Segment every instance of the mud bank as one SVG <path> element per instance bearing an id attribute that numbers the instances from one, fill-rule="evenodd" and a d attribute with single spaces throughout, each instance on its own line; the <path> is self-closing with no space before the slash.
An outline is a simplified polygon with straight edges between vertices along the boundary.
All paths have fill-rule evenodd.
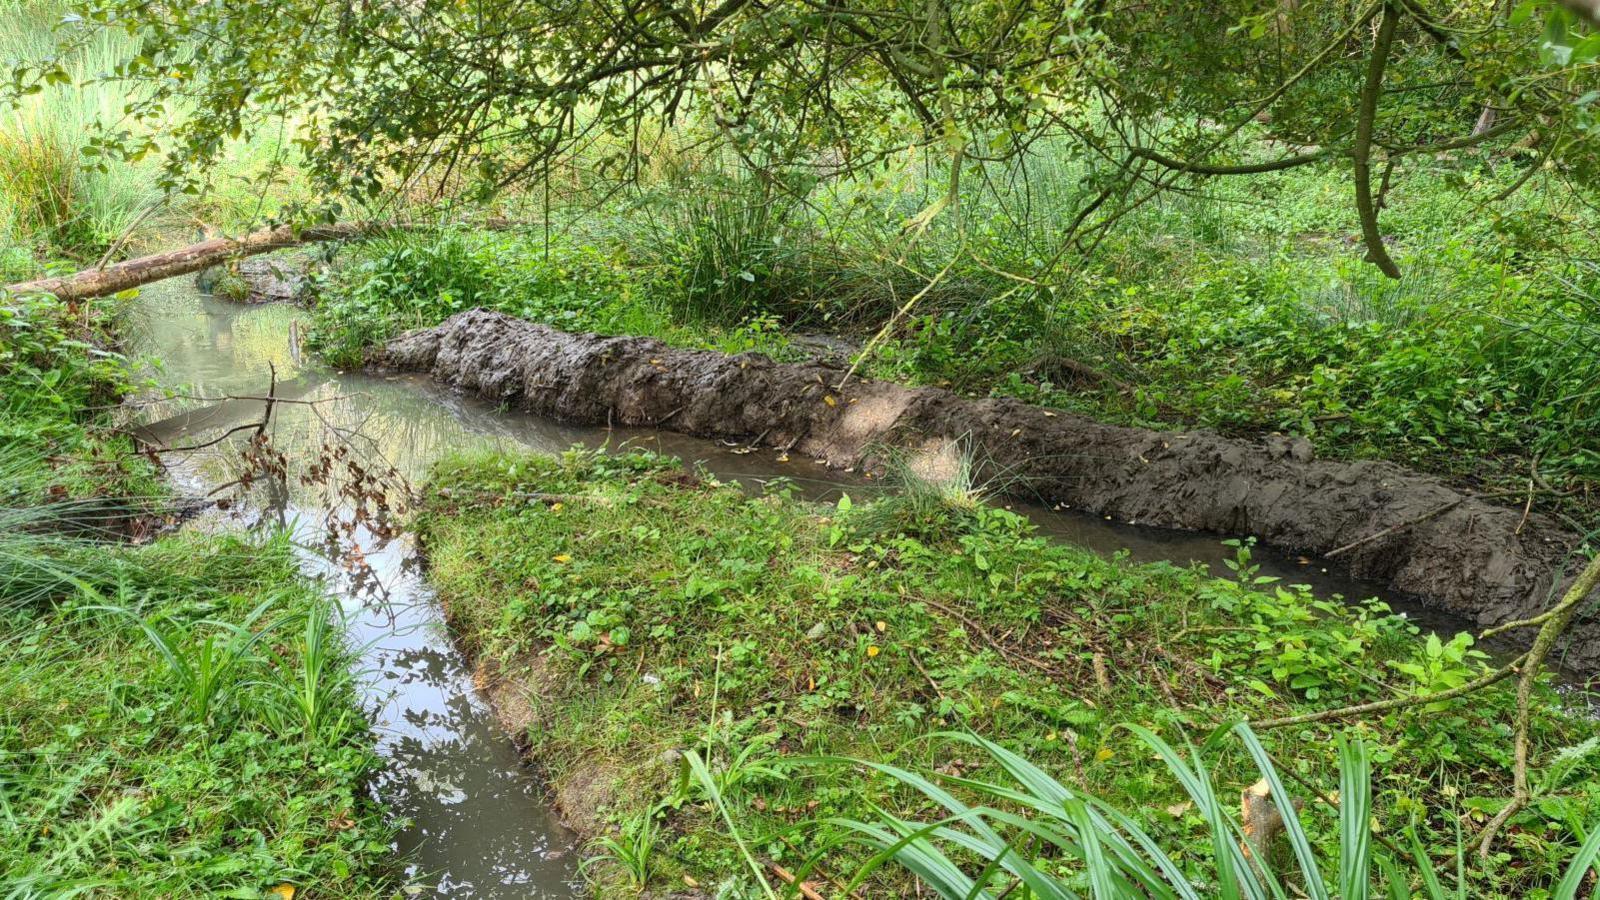
<path id="1" fill-rule="evenodd" d="M 759 355 L 673 349 L 653 339 L 573 335 L 486 310 L 470 310 L 431 328 L 406 335 L 371 354 L 374 366 L 429 373 L 444 384 L 537 414 L 580 423 L 648 426 L 793 450 L 839 466 L 873 466 L 885 447 L 909 448 L 929 468 L 948 463 L 950 441 L 964 441 L 1009 493 L 1148 525 L 1248 536 L 1289 552 L 1332 554 L 1356 576 L 1380 582 L 1485 627 L 1536 614 L 1552 603 L 1553 581 L 1578 536 L 1539 514 L 1529 516 L 1396 465 L 1377 461 L 1340 462 L 1314 459 L 1309 443 L 1288 437 L 1248 443 L 1203 432 L 1163 432 L 1114 426 L 1005 399 L 970 400 L 943 390 L 855 380 L 839 389 L 843 370 L 823 363 L 788 366 Z M 1600 666 L 1600 622 L 1592 612 L 1574 625 L 1564 664 L 1585 674 Z"/>

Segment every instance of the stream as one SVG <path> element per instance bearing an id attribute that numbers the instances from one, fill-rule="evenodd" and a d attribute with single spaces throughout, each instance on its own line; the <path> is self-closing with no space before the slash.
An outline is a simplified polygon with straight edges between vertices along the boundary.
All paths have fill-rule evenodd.
<path id="1" fill-rule="evenodd" d="M 306 570 L 322 576 L 343 607 L 347 632 L 360 653 L 360 671 L 383 766 L 371 783 L 371 793 L 404 823 L 396 849 L 407 856 L 411 873 L 444 897 L 571 897 L 581 893 L 574 836 L 562 826 L 543 789 L 474 688 L 469 665 L 448 637 L 410 535 L 377 533 L 363 522 L 331 536 L 326 523 L 350 504 L 323 485 L 304 484 L 296 476 L 298 461 L 317 458 L 331 437 L 357 452 L 371 470 L 391 467 L 407 480 L 420 483 L 432 461 L 447 453 L 486 448 L 558 451 L 575 446 L 641 446 L 699 463 L 722 478 L 751 485 L 785 476 L 816 500 L 873 490 L 871 484 L 795 456 L 783 462 L 774 451 L 746 452 L 670 432 L 576 427 L 513 412 L 455 394 L 422 376 L 379 376 L 328 369 L 298 347 L 306 311 L 284 305 L 242 306 L 202 296 L 187 277 L 147 287 L 137 305 L 133 353 L 162 361 L 150 374 L 157 389 L 131 409 L 147 436 L 171 446 L 198 445 L 262 418 L 263 401 L 218 399 L 273 394 L 289 402 L 275 403 L 270 426 L 272 445 L 291 459 L 288 483 L 260 479 L 245 502 L 202 518 L 200 527 L 233 528 L 264 521 L 294 529 Z M 1218 537 L 1125 525 L 1071 512 L 1015 504 L 1047 533 L 1106 554 L 1124 550 L 1135 560 L 1199 561 L 1217 567 L 1233 554 Z M 1263 573 L 1313 587 L 1320 595 L 1379 596 L 1427 626 L 1449 633 L 1465 625 L 1303 560 L 1256 550 Z M 165 457 L 181 493 L 199 496 L 239 477 L 239 439 Z"/>

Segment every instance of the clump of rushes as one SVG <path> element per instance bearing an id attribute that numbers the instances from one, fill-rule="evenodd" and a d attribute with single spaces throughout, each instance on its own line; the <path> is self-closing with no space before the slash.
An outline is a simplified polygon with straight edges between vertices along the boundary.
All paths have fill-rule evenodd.
<path id="1" fill-rule="evenodd" d="M 0 857 L 5 860 L 0 885 L 9 896 L 272 896 L 313 888 L 317 897 L 390 897 L 402 885 L 389 848 L 392 834 L 363 787 L 377 760 L 353 682 L 327 672 L 347 671 L 352 656 L 327 625 L 327 597 L 299 574 L 287 534 L 265 541 L 176 536 L 136 550 L 80 545 L 58 537 L 36 573 L 29 603 L 0 605 Z M 0 556 L 13 536 L 0 534 Z"/>
<path id="2" fill-rule="evenodd" d="M 1143 738 L 1120 725 L 1135 722 L 1176 746 L 1238 720 L 1258 720 L 1460 683 L 1485 667 L 1469 636 L 1428 636 L 1378 602 L 1349 603 L 1261 577 L 1240 545 L 1233 578 L 1165 565 L 1137 566 L 1045 540 L 1016 514 L 974 503 L 950 531 L 886 529 L 875 502 L 804 503 L 781 483 L 757 496 L 683 472 L 676 461 L 643 454 L 607 456 L 575 451 L 562 456 L 482 455 L 440 463 L 418 523 L 454 632 L 510 692 L 531 756 L 547 766 L 569 817 L 586 824 L 609 862 L 590 869 L 604 894 L 641 879 L 656 887 L 691 881 L 784 889 L 784 873 L 813 881 L 832 896 L 874 852 L 840 841 L 847 821 L 937 822 L 949 812 L 925 793 L 855 766 L 799 765 L 804 758 L 848 757 L 949 778 L 969 802 L 1004 803 L 961 782 L 1006 784 L 1006 770 L 994 753 L 937 737 L 952 730 L 984 735 L 1072 789 L 1126 812 L 1174 860 L 1210 858 L 1212 824 Z M 1331 797 L 1341 789 L 1337 740 L 1359 741 L 1376 774 L 1371 820 L 1380 841 L 1416 828 L 1425 855 L 1452 858 L 1458 823 L 1484 822 L 1509 796 L 1511 691 L 1493 687 L 1467 700 L 1420 706 L 1365 721 L 1260 733 L 1278 771 Z M 1600 810 L 1596 755 L 1583 749 L 1591 728 L 1546 687 L 1535 718 L 1535 752 L 1575 761 L 1527 812 L 1497 855 L 1465 868 L 1469 896 L 1518 896 L 1554 883 Z M 1232 796 L 1261 777 L 1257 760 L 1236 742 L 1207 748 L 1206 765 L 1218 796 Z M 1337 810 L 1307 808 L 1308 838 L 1318 859 L 1338 859 Z M 870 896 L 906 896 L 916 889 L 906 868 L 877 867 L 864 885 Z M 662 814 L 646 867 L 633 864 L 642 816 Z"/>

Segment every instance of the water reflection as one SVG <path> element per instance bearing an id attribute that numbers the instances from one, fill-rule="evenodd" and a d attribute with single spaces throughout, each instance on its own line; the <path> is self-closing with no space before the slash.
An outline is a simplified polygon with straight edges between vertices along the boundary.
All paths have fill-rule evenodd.
<path id="1" fill-rule="evenodd" d="M 323 551 L 303 553 L 302 566 L 324 579 L 342 603 L 348 633 L 362 652 L 362 670 L 383 765 L 371 788 L 396 816 L 409 822 L 398 841 L 416 873 L 442 897 L 569 897 L 578 893 L 572 835 L 559 824 L 538 782 L 526 772 L 512 742 L 474 691 L 467 664 L 448 639 L 408 535 L 391 536 L 372 519 L 349 516 L 349 469 L 336 467 L 324 484 L 296 478 L 257 480 L 248 505 L 230 512 L 233 524 L 267 520 L 292 528 L 300 545 Z M 155 378 L 185 396 L 145 404 L 137 411 L 146 434 L 170 445 L 200 444 L 230 429 L 262 420 L 264 400 L 213 401 L 225 395 L 265 397 L 277 370 L 276 397 L 307 403 L 276 403 L 270 429 L 271 444 L 294 459 L 305 459 L 340 441 L 355 449 L 344 464 L 414 478 L 443 451 L 501 443 L 496 435 L 481 434 L 409 384 L 321 371 L 301 364 L 286 338 L 299 311 L 284 307 L 238 308 L 201 298 L 181 284 L 167 284 L 146 292 L 141 350 L 165 361 Z M 199 495 L 241 476 L 238 454 L 222 444 L 169 460 L 182 489 Z"/>

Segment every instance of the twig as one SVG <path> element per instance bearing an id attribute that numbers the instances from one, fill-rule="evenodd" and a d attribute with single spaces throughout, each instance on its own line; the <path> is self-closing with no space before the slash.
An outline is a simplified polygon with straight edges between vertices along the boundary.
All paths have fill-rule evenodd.
<path id="1" fill-rule="evenodd" d="M 228 429 L 216 438 L 197 444 L 174 447 L 147 447 L 141 450 L 131 451 L 130 455 L 143 456 L 149 453 L 161 454 L 190 452 L 208 448 L 217 445 L 239 431 L 259 430 L 259 423 L 252 422 Z"/>
<path id="2" fill-rule="evenodd" d="M 1356 540 L 1326 553 L 1324 557 L 1330 559 L 1399 531 L 1419 524 L 1450 510 L 1466 501 L 1468 497 L 1464 495 L 1421 515 L 1385 528 L 1379 531 Z"/>
<path id="3" fill-rule="evenodd" d="M 929 685 L 934 691 L 936 696 L 942 700 L 946 699 L 946 695 L 921 662 L 915 650 L 909 650 L 908 655 L 914 666 L 922 675 L 927 681 Z"/>
<path id="4" fill-rule="evenodd" d="M 1484 828 L 1479 845 L 1480 856 L 1487 857 L 1495 837 L 1510 818 L 1530 802 L 1532 795 L 1528 777 L 1529 731 L 1533 690 L 1545 660 L 1591 593 L 1600 583 L 1600 554 L 1597 554 L 1577 577 L 1559 603 L 1548 612 L 1530 650 L 1525 656 L 1528 661 L 1521 673 L 1517 694 L 1517 709 L 1513 772 L 1513 795 L 1510 801 Z"/>
<path id="5" fill-rule="evenodd" d="M 1003 657 L 1019 659 L 1040 670 L 1052 675 L 1059 675 L 1059 670 L 1055 667 L 1025 654 L 1007 649 L 977 623 L 959 612 L 939 602 L 926 597 L 918 597 L 920 601 L 959 621 L 964 627 L 978 636 L 989 646 Z"/>
<path id="6" fill-rule="evenodd" d="M 1521 628 L 1538 626 L 1542 625 L 1551 619 L 1556 610 L 1552 609 L 1528 619 L 1512 621 L 1495 626 L 1481 633 L 1478 638 L 1480 642 L 1503 633 Z"/>
<path id="7" fill-rule="evenodd" d="M 1504 666 L 1483 675 L 1478 678 L 1448 690 L 1366 703 L 1306 714 L 1251 722 L 1251 727 L 1260 730 L 1308 724 L 1376 712 L 1384 712 L 1451 699 L 1465 695 L 1498 682 L 1517 672 L 1520 665 L 1530 654 L 1523 654 Z"/>
<path id="8" fill-rule="evenodd" d="M 914 305 L 934 288 L 948 273 L 956 262 L 952 258 L 928 283 L 897 310 L 884 325 L 868 342 L 835 387 L 835 390 L 842 390 L 849 379 L 869 356 L 875 345 L 886 336 L 903 316 L 909 312 Z"/>
<path id="9" fill-rule="evenodd" d="M 768 861 L 767 866 L 776 876 L 787 884 L 795 886 L 801 895 L 808 900 L 826 900 L 823 896 L 814 889 L 809 882 L 798 881 L 795 875 L 783 867 L 774 862 Z"/>

